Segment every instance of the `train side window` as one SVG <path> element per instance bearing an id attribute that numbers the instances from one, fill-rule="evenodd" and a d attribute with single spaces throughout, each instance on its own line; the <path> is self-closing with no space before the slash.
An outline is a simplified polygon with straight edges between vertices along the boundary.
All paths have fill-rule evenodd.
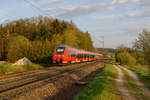
<path id="1" fill-rule="evenodd" d="M 72 57 L 75 57 L 76 56 L 76 52 L 74 51 L 72 51 L 71 54 Z"/>
<path id="2" fill-rule="evenodd" d="M 81 54 L 77 54 L 77 58 L 81 58 L 82 57 Z"/>
<path id="3" fill-rule="evenodd" d="M 69 50 L 68 52 L 68 56 L 75 57 L 76 55 L 76 51 L 73 51 Z"/>
<path id="4" fill-rule="evenodd" d="M 82 58 L 84 58 L 84 54 L 82 54 Z"/>
<path id="5" fill-rule="evenodd" d="M 71 50 L 68 51 L 68 56 L 71 56 Z"/>
<path id="6" fill-rule="evenodd" d="M 70 51 L 69 50 L 67 56 L 69 56 L 70 55 Z"/>

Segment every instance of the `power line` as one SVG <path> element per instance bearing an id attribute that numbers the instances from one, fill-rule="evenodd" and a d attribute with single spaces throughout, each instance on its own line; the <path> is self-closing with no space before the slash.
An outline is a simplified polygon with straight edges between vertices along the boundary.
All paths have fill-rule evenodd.
<path id="1" fill-rule="evenodd" d="M 103 51 L 104 53 L 104 36 L 101 36 L 102 40 L 101 40 Z"/>
<path id="2" fill-rule="evenodd" d="M 101 45 L 102 43 L 102 50 L 104 53 L 104 36 L 101 36 L 101 39 L 97 39 L 99 38 L 95 36 L 93 37 L 99 42 L 100 42 Z"/>
<path id="3" fill-rule="evenodd" d="M 37 6 L 31 2 L 27 0 L 24 0 L 25 2 L 31 5 L 31 6 L 39 11 L 39 10 L 42 11 L 40 7 Z"/>
<path id="4" fill-rule="evenodd" d="M 0 7 L 0 11 L 2 12 L 2 15 L 0 15 L 1 16 L 6 16 L 7 17 L 14 18 L 14 16 L 12 16 L 6 13 L 6 12 L 5 10 L 5 14 L 1 8 Z"/>
<path id="5" fill-rule="evenodd" d="M 28 0 L 23 0 L 30 5 L 41 13 L 43 13 L 45 15 L 49 16 L 46 12 L 42 12 L 44 11 L 38 6 Z"/>

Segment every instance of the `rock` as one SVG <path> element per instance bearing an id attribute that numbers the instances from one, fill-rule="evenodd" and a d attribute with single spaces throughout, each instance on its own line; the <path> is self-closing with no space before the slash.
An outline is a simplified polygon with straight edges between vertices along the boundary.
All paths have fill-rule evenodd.
<path id="1" fill-rule="evenodd" d="M 12 65 L 23 65 L 32 64 L 32 62 L 28 59 L 25 57 L 21 59 L 20 59 L 16 62 Z"/>
<path id="2" fill-rule="evenodd" d="M 8 63 L 6 61 L 0 61 L 0 64 Z"/>
<path id="3" fill-rule="evenodd" d="M 84 85 L 88 84 L 88 82 L 78 81 L 77 82 L 76 80 L 75 85 Z"/>

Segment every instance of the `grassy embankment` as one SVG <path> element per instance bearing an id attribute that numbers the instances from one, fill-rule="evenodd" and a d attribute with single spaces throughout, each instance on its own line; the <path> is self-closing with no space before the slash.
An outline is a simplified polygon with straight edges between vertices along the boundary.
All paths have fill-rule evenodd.
<path id="1" fill-rule="evenodd" d="M 140 67 L 132 66 L 124 66 L 127 68 L 131 70 L 137 74 L 142 82 L 144 83 L 146 87 L 150 89 L 150 74 L 149 69 L 145 69 L 141 67 L 140 69 Z"/>
<path id="2" fill-rule="evenodd" d="M 137 100 L 149 100 L 150 97 L 138 86 L 137 86 L 135 82 L 131 77 L 130 75 L 129 77 L 128 71 L 127 73 L 124 69 L 123 71 L 125 75 L 126 81 L 126 82 L 128 86 L 131 93 L 135 96 Z"/>
<path id="3" fill-rule="evenodd" d="M 76 96 L 74 100 L 121 100 L 121 98 L 122 97 L 118 96 L 116 89 L 116 85 L 114 83 L 117 73 L 116 69 L 111 65 L 109 64 L 110 65 L 106 65 L 106 67 L 105 67 L 103 72 L 99 73 L 93 80 L 81 93 Z"/>
<path id="4" fill-rule="evenodd" d="M 3 63 L 5 64 L 0 64 L 0 74 L 2 74 L 10 72 L 19 72 L 31 70 L 39 69 L 44 68 L 44 67 L 37 64 L 28 65 L 16 66 L 12 65 L 8 63 Z"/>

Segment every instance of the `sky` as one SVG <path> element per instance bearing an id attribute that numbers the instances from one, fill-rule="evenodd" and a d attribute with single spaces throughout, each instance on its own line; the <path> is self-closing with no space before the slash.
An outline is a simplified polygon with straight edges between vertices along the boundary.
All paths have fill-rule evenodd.
<path id="1" fill-rule="evenodd" d="M 84 32 L 88 31 L 90 34 L 94 43 L 95 48 L 96 47 L 102 47 L 102 36 L 104 36 L 104 43 L 106 48 L 117 48 L 119 45 L 123 45 L 131 47 L 136 38 L 137 39 L 139 34 L 141 33 L 143 28 L 145 28 L 149 29 L 150 25 L 150 0 L 0 0 L 0 23 L 3 23 L 7 21 L 15 20 L 28 17 L 29 18 L 35 16 L 48 16 L 54 18 L 58 18 L 62 20 L 69 21 L 73 21 L 79 29 L 80 29 Z"/>

